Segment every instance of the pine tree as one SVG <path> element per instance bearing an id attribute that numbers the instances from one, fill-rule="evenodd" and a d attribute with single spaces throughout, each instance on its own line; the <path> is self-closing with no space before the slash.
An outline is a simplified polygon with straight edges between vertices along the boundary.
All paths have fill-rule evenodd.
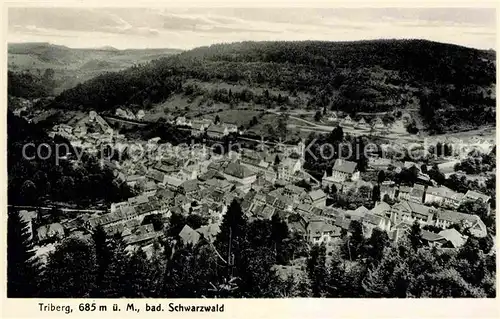
<path id="1" fill-rule="evenodd" d="M 235 198 L 231 203 L 225 215 L 224 215 L 222 223 L 220 227 L 220 231 L 216 238 L 215 245 L 220 253 L 228 263 L 228 265 L 234 264 L 233 261 L 237 261 L 240 257 L 246 236 L 248 226 L 246 217 L 243 213 L 240 204 Z M 228 266 L 228 275 L 230 278 L 233 274 L 233 266 Z"/>
<path id="2" fill-rule="evenodd" d="M 39 265 L 34 252 L 27 223 L 23 222 L 18 211 L 9 211 L 8 212 L 7 239 L 7 295 L 9 298 L 30 297 L 35 297 L 37 293 L 37 288 Z"/>
<path id="3" fill-rule="evenodd" d="M 417 250 L 422 245 L 421 234 L 421 229 L 420 224 L 416 221 L 415 221 L 412 226 L 410 230 L 409 239 L 413 250 Z"/>
<path id="4" fill-rule="evenodd" d="M 326 259 L 326 247 L 323 245 L 314 245 L 311 250 L 310 256 L 307 262 L 307 270 L 311 284 L 311 288 L 313 297 L 320 297 L 326 292 L 325 278 L 327 278 Z"/>
<path id="5" fill-rule="evenodd" d="M 43 297 L 54 298 L 88 298 L 94 289 L 96 278 L 96 266 L 95 253 L 92 244 L 78 238 L 71 237 L 64 240 L 49 257 L 45 270 L 42 283 L 42 289 Z"/>
<path id="6" fill-rule="evenodd" d="M 96 282 L 95 291 L 93 292 L 93 296 L 98 297 L 105 297 L 103 293 L 107 287 L 108 287 L 109 283 L 104 283 L 103 279 L 113 256 L 113 252 L 110 247 L 107 238 L 107 236 L 102 226 L 99 225 L 94 231 L 92 235 L 95 250 L 97 269 L 96 278 Z"/>
<path id="7" fill-rule="evenodd" d="M 125 283 L 125 270 L 128 260 L 128 258 L 124 249 L 125 245 L 120 237 L 116 239 L 110 239 L 107 245 L 107 249 L 109 253 L 109 260 L 107 260 L 106 268 L 102 275 L 101 281 L 97 281 L 97 285 L 99 289 L 95 289 L 97 292 L 96 296 L 101 296 L 105 298 L 120 298 L 124 296 L 126 290 Z M 99 266 L 99 260 L 98 262 L 98 268 Z M 98 274 L 99 276 L 99 269 Z"/>
<path id="8" fill-rule="evenodd" d="M 373 188 L 372 193 L 372 201 L 375 203 L 379 202 L 381 198 L 380 193 L 380 187 L 379 185 L 375 185 Z"/>

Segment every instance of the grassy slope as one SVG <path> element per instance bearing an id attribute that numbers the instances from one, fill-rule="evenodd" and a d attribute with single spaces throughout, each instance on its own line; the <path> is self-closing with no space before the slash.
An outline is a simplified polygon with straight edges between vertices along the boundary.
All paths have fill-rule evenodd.
<path id="1" fill-rule="evenodd" d="M 283 107 L 313 111 L 327 109 L 349 112 L 392 112 L 396 110 L 406 110 L 417 118 L 417 124 L 444 131 L 476 127 L 492 121 L 491 109 L 494 105 L 495 53 L 435 42 L 417 40 L 391 41 L 329 42 L 306 41 L 302 42 L 248 42 L 202 47 L 115 74 L 98 77 L 57 97 L 53 107 L 64 108 L 79 108 L 113 112 L 119 106 L 150 108 L 149 118 L 154 119 L 168 113 L 196 116 L 218 112 L 222 115 L 230 109 L 255 109 Z M 266 91 L 275 98 L 233 99 L 233 105 L 225 101 L 229 90 L 234 94 L 245 89 L 261 97 Z M 430 96 L 425 112 L 419 112 L 422 97 Z M 278 95 L 288 99 L 284 102 L 275 102 Z M 477 116 L 471 118 L 471 112 Z"/>

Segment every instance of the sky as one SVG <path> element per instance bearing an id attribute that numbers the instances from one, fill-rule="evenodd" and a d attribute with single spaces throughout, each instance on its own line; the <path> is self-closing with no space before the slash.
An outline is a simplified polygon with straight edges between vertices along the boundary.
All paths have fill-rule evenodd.
<path id="1" fill-rule="evenodd" d="M 415 38 L 457 44 L 469 47 L 484 49 L 496 48 L 496 14 L 494 9 L 464 8 L 346 8 L 340 9 L 274 8 L 93 8 L 8 8 L 8 42 L 46 42 L 78 48 L 112 46 L 119 49 L 134 48 L 173 48 L 186 49 L 223 42 L 275 40 L 312 40 L 343 41 L 377 39 L 402 39 Z"/>

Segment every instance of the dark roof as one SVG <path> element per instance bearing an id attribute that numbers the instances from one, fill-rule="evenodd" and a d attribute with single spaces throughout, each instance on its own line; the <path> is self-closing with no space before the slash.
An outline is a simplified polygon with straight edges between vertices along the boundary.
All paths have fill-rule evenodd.
<path id="1" fill-rule="evenodd" d="M 242 179 L 251 176 L 256 174 L 254 173 L 244 166 L 240 164 L 236 163 L 231 163 L 229 164 L 228 164 L 224 171 L 225 174 L 236 177 Z"/>
<path id="2" fill-rule="evenodd" d="M 357 164 L 356 162 L 353 162 L 340 159 L 337 159 L 335 162 L 333 169 L 335 171 L 339 171 L 345 173 L 351 174 L 355 172 Z"/>

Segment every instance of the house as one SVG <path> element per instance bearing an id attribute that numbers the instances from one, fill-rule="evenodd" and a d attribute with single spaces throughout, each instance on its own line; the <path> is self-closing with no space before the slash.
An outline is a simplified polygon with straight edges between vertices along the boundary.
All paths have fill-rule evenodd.
<path id="1" fill-rule="evenodd" d="M 356 171 L 357 163 L 355 162 L 345 160 L 341 159 L 337 159 L 334 164 L 332 171 L 332 175 L 327 177 L 325 172 L 322 182 L 323 187 L 329 186 L 329 187 L 333 184 L 338 183 L 342 183 L 347 180 L 359 180 L 359 173 L 360 172 Z"/>
<path id="2" fill-rule="evenodd" d="M 441 247 L 442 245 L 446 243 L 446 239 L 442 236 L 433 232 L 425 230 L 421 230 L 421 239 L 424 244 L 425 245 L 431 247 Z"/>
<path id="3" fill-rule="evenodd" d="M 140 181 L 146 180 L 144 179 L 146 178 L 145 176 L 137 175 L 131 175 L 127 176 L 125 181 L 126 183 L 129 187 L 133 187 Z"/>
<path id="4" fill-rule="evenodd" d="M 391 163 L 391 159 L 380 157 L 375 156 L 372 156 L 368 157 L 368 166 L 374 169 L 378 169 L 379 170 L 383 169 L 387 169 Z"/>
<path id="5" fill-rule="evenodd" d="M 308 240 L 313 244 L 329 243 L 334 237 L 340 237 L 341 233 L 341 229 L 340 228 L 326 222 L 326 221 L 320 219 L 316 219 L 310 221 L 307 226 L 306 231 L 306 235 Z"/>
<path id="6" fill-rule="evenodd" d="M 145 114 L 144 110 L 140 110 L 138 111 L 136 116 L 137 120 L 142 120 L 144 118 Z"/>
<path id="7" fill-rule="evenodd" d="M 374 129 L 379 130 L 385 130 L 387 128 L 385 124 L 383 122 L 381 118 L 377 117 L 372 123 Z"/>
<path id="8" fill-rule="evenodd" d="M 393 186 L 395 185 L 386 184 L 382 183 L 380 186 L 380 198 L 383 200 L 386 195 L 392 200 L 396 199 L 395 198 L 395 196 L 396 188 Z"/>
<path id="9" fill-rule="evenodd" d="M 291 182 L 296 181 L 302 179 L 302 177 L 297 175 L 302 169 L 302 159 L 294 159 L 289 157 L 282 160 L 278 166 L 277 178 L 283 181 L 287 182 Z"/>
<path id="10" fill-rule="evenodd" d="M 176 125 L 181 126 L 192 126 L 192 124 L 190 120 L 186 119 L 187 118 L 183 116 L 176 118 Z"/>
<path id="11" fill-rule="evenodd" d="M 466 194 L 463 197 L 461 201 L 462 202 L 471 201 L 475 201 L 478 199 L 482 200 L 485 203 L 489 203 L 489 202 L 491 199 L 491 197 L 483 194 L 479 192 L 475 191 L 468 190 Z"/>
<path id="12" fill-rule="evenodd" d="M 327 197 L 324 191 L 320 189 L 318 189 L 310 192 L 304 197 L 303 202 L 311 205 L 317 207 L 326 207 L 326 199 Z"/>
<path id="13" fill-rule="evenodd" d="M 294 213 L 289 215 L 286 221 L 287 224 L 290 230 L 290 231 L 299 233 L 305 235 L 306 235 L 307 231 L 307 228 L 308 224 L 306 219 L 301 214 L 297 213 Z"/>
<path id="14" fill-rule="evenodd" d="M 369 129 L 369 126 L 363 117 L 361 117 L 361 118 L 357 123 L 355 126 L 356 128 L 365 129 Z"/>
<path id="15" fill-rule="evenodd" d="M 181 242 L 185 245 L 191 244 L 192 245 L 196 245 L 199 241 L 201 236 L 198 232 L 193 229 L 188 225 L 185 225 L 182 229 L 179 235 Z"/>
<path id="16" fill-rule="evenodd" d="M 347 115 L 347 116 L 343 118 L 340 122 L 340 126 L 344 127 L 347 126 L 353 126 L 354 124 L 354 123 L 349 115 Z"/>
<path id="17" fill-rule="evenodd" d="M 202 237 L 203 238 L 212 244 L 215 240 L 217 235 L 220 231 L 220 224 L 218 223 L 212 223 L 210 224 L 201 226 L 200 228 L 196 229 L 196 233 L 197 231 Z"/>
<path id="18" fill-rule="evenodd" d="M 366 213 L 362 219 L 362 223 L 364 232 L 364 236 L 368 238 L 372 236 L 371 235 L 373 231 L 373 229 L 377 228 L 381 230 L 389 232 L 392 224 L 389 218 L 385 216 L 377 215 L 370 213 Z"/>
<path id="19" fill-rule="evenodd" d="M 147 178 L 156 183 L 164 184 L 165 186 L 167 176 L 166 174 L 155 169 L 150 169 L 147 174 Z"/>
<path id="20" fill-rule="evenodd" d="M 223 172 L 225 178 L 229 181 L 235 181 L 242 184 L 241 188 L 247 191 L 250 190 L 252 184 L 256 181 L 257 175 L 246 167 L 238 163 L 229 163 L 225 168 Z"/>
<path id="21" fill-rule="evenodd" d="M 391 206 L 388 204 L 384 202 L 380 202 L 376 204 L 370 211 L 371 214 L 386 217 L 390 217 Z"/>
<path id="22" fill-rule="evenodd" d="M 191 128 L 191 135 L 195 136 L 199 136 L 204 134 L 205 132 L 205 128 L 206 128 L 205 124 L 193 121 Z"/>
<path id="23" fill-rule="evenodd" d="M 422 224 L 433 224 L 434 216 L 436 209 L 432 207 L 425 206 L 425 205 L 403 200 L 391 207 L 391 219 L 398 221 L 405 221 L 409 223 L 414 223 L 412 222 L 417 221 Z"/>
<path id="24" fill-rule="evenodd" d="M 127 199 L 128 203 L 133 206 L 142 204 L 147 203 L 149 202 L 149 198 L 147 196 L 143 195 L 137 195 L 139 196 L 132 197 Z"/>
<path id="25" fill-rule="evenodd" d="M 20 212 L 19 210 L 19 215 L 22 221 L 22 222 L 26 223 L 27 231 L 29 235 L 29 240 L 33 240 L 33 219 L 37 220 L 38 216 L 38 212 L 34 211 L 21 210 Z"/>
<path id="26" fill-rule="evenodd" d="M 216 138 L 220 138 L 225 136 L 229 134 L 227 127 L 220 125 L 212 124 L 214 125 L 210 125 L 207 129 L 207 134 L 209 137 Z"/>
<path id="27" fill-rule="evenodd" d="M 189 180 L 182 183 L 178 188 L 179 192 L 185 195 L 190 195 L 198 191 L 199 189 L 198 184 L 198 180 L 194 179 L 193 180 Z"/>
<path id="28" fill-rule="evenodd" d="M 441 228 L 447 228 L 455 224 L 459 225 L 461 228 L 468 229 L 471 235 L 481 238 L 487 236 L 487 229 L 484 223 L 479 216 L 447 210 L 441 210 L 437 211 L 435 218 L 434 225 Z"/>
<path id="29" fill-rule="evenodd" d="M 63 239 L 65 236 L 65 234 L 63 226 L 59 223 L 51 223 L 53 224 L 44 225 L 38 228 L 37 231 L 37 238 L 38 242 L 51 241 L 57 241 Z"/>
<path id="30" fill-rule="evenodd" d="M 455 192 L 450 189 L 446 188 L 442 186 L 436 187 L 429 186 L 425 194 L 425 198 L 424 202 L 427 204 L 436 203 L 442 206 L 458 207 L 464 197 L 464 194 Z"/>
<path id="31" fill-rule="evenodd" d="M 419 184 L 415 184 L 408 195 L 408 200 L 417 203 L 422 203 L 424 202 L 425 194 L 425 186 Z"/>
<path id="32" fill-rule="evenodd" d="M 408 186 L 400 186 L 399 188 L 398 195 L 398 199 L 408 201 L 410 198 L 410 194 L 413 188 Z"/>
<path id="33" fill-rule="evenodd" d="M 336 122 L 338 119 L 338 117 L 336 113 L 332 112 L 328 114 L 327 120 L 330 122 Z"/>
<path id="34" fill-rule="evenodd" d="M 445 229 L 438 233 L 438 235 L 444 238 L 449 245 L 445 245 L 448 246 L 452 246 L 452 248 L 459 248 L 463 246 L 467 240 L 468 237 L 461 234 L 455 229 L 453 228 L 449 228 L 451 229 Z"/>
<path id="35" fill-rule="evenodd" d="M 180 179 L 173 176 L 166 176 L 165 179 L 165 187 L 173 191 L 177 191 L 179 187 L 184 181 Z"/>

